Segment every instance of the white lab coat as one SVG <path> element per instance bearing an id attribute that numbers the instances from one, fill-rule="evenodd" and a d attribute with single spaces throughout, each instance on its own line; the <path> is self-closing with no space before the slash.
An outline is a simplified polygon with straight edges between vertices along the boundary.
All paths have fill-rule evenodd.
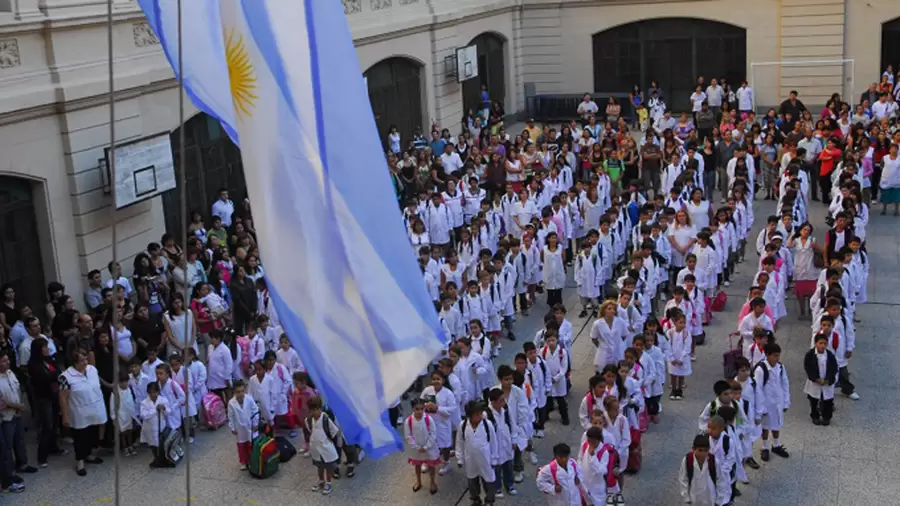
<path id="1" fill-rule="evenodd" d="M 513 441 L 513 432 L 516 428 L 514 419 L 508 413 L 508 409 L 504 407 L 498 411 L 491 406 L 485 414 L 485 418 L 490 421 L 489 416 L 493 418 L 493 427 L 497 436 L 497 451 L 491 465 L 500 465 L 506 462 L 512 461 L 514 456 Z M 509 416 L 509 423 L 507 424 L 506 417 Z"/>
<path id="2" fill-rule="evenodd" d="M 188 368 L 183 365 L 177 373 L 173 371 L 173 375 L 172 379 L 180 386 L 183 392 L 188 392 L 187 385 L 192 391 L 197 389 L 199 385 L 203 385 L 200 378 L 196 377 L 196 373 L 191 373 Z M 190 417 L 197 416 L 199 403 L 193 392 L 189 395 L 185 395 L 186 398 L 185 403 L 187 407 L 183 416 Z M 202 394 L 200 398 L 202 401 Z"/>
<path id="3" fill-rule="evenodd" d="M 406 454 L 409 459 L 420 461 L 433 461 L 439 458 L 440 452 L 437 440 L 437 424 L 434 419 L 429 414 L 425 414 L 421 420 L 417 420 L 413 415 L 409 415 L 404 421 L 403 426 L 404 439 L 406 443 Z M 426 450 L 423 452 L 419 450 Z"/>
<path id="4" fill-rule="evenodd" d="M 751 311 L 739 322 L 738 331 L 741 336 L 743 350 L 745 355 L 747 351 L 754 342 L 753 337 L 753 332 L 756 327 L 760 327 L 774 332 L 774 325 L 771 319 L 764 312 L 758 317 Z"/>
<path id="5" fill-rule="evenodd" d="M 536 408 L 542 408 L 546 406 L 547 397 L 552 388 L 552 378 L 545 362 L 540 356 L 536 356 L 535 362 L 527 362 L 528 377 L 530 377 L 533 390 L 532 397 Z"/>
<path id="6" fill-rule="evenodd" d="M 687 477 L 687 458 L 682 458 L 679 474 L 679 480 L 682 498 L 685 503 L 690 503 L 695 506 L 720 506 L 726 503 L 730 494 L 730 481 L 717 473 L 717 479 L 714 483 L 708 471 L 708 461 L 703 463 L 702 469 L 694 458 L 694 470 L 692 480 L 689 485 Z"/>
<path id="7" fill-rule="evenodd" d="M 474 429 L 469 420 L 464 421 L 457 432 L 457 437 L 455 450 L 458 462 L 463 466 L 465 474 L 468 479 L 480 478 L 486 482 L 493 483 L 496 478 L 493 465 L 497 458 L 498 450 L 498 437 L 491 422 L 484 417 Z"/>
<path id="8" fill-rule="evenodd" d="M 594 362 L 595 369 L 598 371 L 602 370 L 606 365 L 617 364 L 620 360 L 624 359 L 624 343 L 628 336 L 627 324 L 620 318 L 614 317 L 613 321 L 611 326 L 603 317 L 598 319 L 592 324 L 590 336 L 592 341 L 597 348 L 595 355 Z"/>
<path id="9" fill-rule="evenodd" d="M 784 422 L 784 411 L 790 407 L 790 391 L 787 373 L 783 364 L 778 363 L 773 367 L 764 359 L 755 367 L 753 376 L 758 388 L 762 389 L 764 400 L 761 404 L 762 411 L 765 415 L 762 420 L 762 430 L 780 430 Z M 768 383 L 764 382 L 764 368 L 768 369 Z"/>
<path id="10" fill-rule="evenodd" d="M 239 402 L 235 396 L 229 401 L 227 409 L 229 429 L 235 434 L 238 443 L 248 442 L 252 441 L 257 432 L 259 409 L 254 399 L 248 395 L 244 395 L 243 402 Z"/>
<path id="11" fill-rule="evenodd" d="M 546 246 L 542 249 L 544 266 L 543 273 L 543 277 L 546 289 L 551 290 L 564 288 L 566 281 L 566 275 L 564 257 L 564 248 L 560 242 L 557 246 L 556 251 L 552 251 Z"/>
<path id="12" fill-rule="evenodd" d="M 292 373 L 306 371 L 296 351 L 290 346 L 287 350 L 279 348 L 276 352 L 276 359 L 278 363 L 284 365 Z"/>
<path id="13" fill-rule="evenodd" d="M 546 495 L 550 506 L 582 506 L 582 490 L 575 482 L 576 476 L 580 483 L 583 479 L 582 471 L 575 460 L 570 458 L 565 468 L 554 461 L 540 468 L 536 481 L 538 489 Z M 558 483 L 562 490 L 557 494 L 555 488 Z"/>
<path id="14" fill-rule="evenodd" d="M 450 231 L 453 226 L 453 217 L 447 205 L 439 204 L 436 208 L 431 201 L 429 202 L 426 209 L 425 216 L 425 222 L 432 244 L 445 244 L 450 242 Z"/>
<path id="15" fill-rule="evenodd" d="M 512 384 L 510 392 L 506 396 L 507 403 L 506 408 L 509 412 L 512 425 L 511 434 L 512 442 L 520 451 L 524 451 L 527 446 L 529 437 L 527 428 L 531 427 L 531 411 L 529 401 L 524 389 Z"/>
<path id="16" fill-rule="evenodd" d="M 451 390 L 443 386 L 440 391 L 436 393 L 433 386 L 428 386 L 422 392 L 420 396 L 423 399 L 434 398 L 434 402 L 438 408 L 437 413 L 429 413 L 435 434 L 437 448 L 452 448 L 453 444 L 452 437 L 452 431 L 456 424 L 460 419 L 459 403 L 457 402 L 457 398 Z"/>
<path id="17" fill-rule="evenodd" d="M 687 326 L 680 332 L 673 328 L 669 329 L 666 334 L 670 344 L 669 350 L 667 354 L 667 358 L 670 374 L 677 376 L 690 376 L 692 372 L 691 362 L 690 358 L 692 338 Z M 672 363 L 676 360 L 681 361 L 679 366 Z"/>
<path id="18" fill-rule="evenodd" d="M 167 427 L 167 420 L 169 412 L 169 404 L 165 396 L 159 395 L 156 401 L 151 400 L 148 396 L 140 405 L 140 415 L 142 422 L 140 442 L 152 447 L 159 447 L 159 433 Z M 158 404 L 165 406 L 165 411 L 159 415 L 157 409 Z"/>
<path id="19" fill-rule="evenodd" d="M 274 411 L 277 416 L 287 415 L 289 408 L 289 399 L 293 386 L 292 375 L 286 366 L 276 362 L 272 370 L 268 371 L 266 375 L 272 378 L 274 387 L 273 392 Z"/>
<path id="20" fill-rule="evenodd" d="M 613 422 L 605 411 L 604 415 L 607 421 L 607 426 L 604 430 L 604 442 L 611 445 L 616 451 L 619 457 L 618 468 L 624 469 L 628 461 L 632 441 L 631 436 L 630 425 L 626 417 L 620 413 Z"/>
<path id="21" fill-rule="evenodd" d="M 578 461 L 582 475 L 582 489 L 587 497 L 594 506 L 602 506 L 606 505 L 607 483 L 607 476 L 610 470 L 610 459 L 615 457 L 609 452 L 615 450 L 609 445 L 600 444 L 592 453 L 586 440 L 581 447 Z"/>
<path id="22" fill-rule="evenodd" d="M 261 381 L 255 373 L 249 380 L 248 384 L 247 393 L 257 402 L 262 420 L 264 422 L 274 426 L 274 421 L 276 400 L 275 397 L 280 391 L 280 385 L 276 385 L 272 377 L 266 374 Z"/>
<path id="23" fill-rule="evenodd" d="M 550 397 L 564 397 L 567 393 L 567 385 L 565 379 L 568 363 L 568 355 L 566 351 L 563 347 L 558 345 L 556 351 L 551 351 L 548 346 L 544 346 L 540 351 L 540 355 L 547 367 L 547 374 L 550 378 L 551 383 L 551 387 L 547 395 Z"/>
<path id="24" fill-rule="evenodd" d="M 167 426 L 173 429 L 178 429 L 182 426 L 182 421 L 187 401 L 187 398 L 183 389 L 176 381 L 169 379 L 164 385 L 160 385 L 160 396 L 165 397 L 168 403 L 169 408 L 167 412 Z"/>

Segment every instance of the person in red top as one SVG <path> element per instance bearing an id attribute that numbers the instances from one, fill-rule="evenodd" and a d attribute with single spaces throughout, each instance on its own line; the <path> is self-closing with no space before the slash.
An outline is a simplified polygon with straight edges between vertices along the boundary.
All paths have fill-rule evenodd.
<path id="1" fill-rule="evenodd" d="M 841 151 L 836 147 L 835 138 L 828 138 L 825 149 L 819 154 L 820 167 L 819 174 L 819 184 L 822 194 L 822 202 L 827 203 L 831 202 L 830 190 L 832 185 L 830 176 L 841 157 Z"/>

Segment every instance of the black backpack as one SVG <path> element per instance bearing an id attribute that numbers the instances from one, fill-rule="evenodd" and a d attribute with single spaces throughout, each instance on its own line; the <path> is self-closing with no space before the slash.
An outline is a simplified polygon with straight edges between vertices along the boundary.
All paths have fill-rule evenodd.
<path id="1" fill-rule="evenodd" d="M 688 452 L 685 458 L 686 462 L 686 471 L 688 486 L 690 487 L 692 483 L 694 471 L 694 452 Z M 709 474 L 714 484 L 717 484 L 717 474 L 714 456 L 709 453 L 707 460 L 707 466 Z"/>
<path id="2" fill-rule="evenodd" d="M 460 428 L 461 433 L 460 437 L 463 442 L 465 441 L 465 432 L 467 420 L 464 420 L 461 425 Z M 490 431 L 486 426 L 485 428 L 487 440 L 489 443 L 491 440 Z M 479 427 L 481 427 L 483 423 L 479 423 L 474 429 L 473 427 L 473 433 L 477 431 Z"/>

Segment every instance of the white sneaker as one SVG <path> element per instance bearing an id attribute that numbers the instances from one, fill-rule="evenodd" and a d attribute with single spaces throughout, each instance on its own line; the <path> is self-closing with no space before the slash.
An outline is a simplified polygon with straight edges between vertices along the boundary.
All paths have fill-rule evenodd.
<path id="1" fill-rule="evenodd" d="M 243 464 L 242 463 L 239 467 L 240 470 L 243 471 L 247 470 L 247 465 Z"/>
<path id="2" fill-rule="evenodd" d="M 514 482 L 516 483 L 520 483 L 524 481 L 524 473 L 520 472 L 518 473 L 516 473 L 514 477 Z M 510 494 L 513 495 L 515 494 Z"/>
<path id="3" fill-rule="evenodd" d="M 529 462 L 533 465 L 537 465 L 538 463 L 538 459 L 535 453 L 531 452 L 529 458 Z"/>
<path id="4" fill-rule="evenodd" d="M 438 473 L 440 476 L 444 476 L 450 472 L 451 468 L 449 463 L 445 463 L 439 470 Z"/>
<path id="5" fill-rule="evenodd" d="M 421 464 L 421 471 L 427 473 L 428 471 L 428 465 L 426 464 Z"/>
<path id="6" fill-rule="evenodd" d="M 537 432 L 536 430 L 535 436 L 536 438 L 543 439 L 545 438 L 545 434 L 544 430 L 538 430 Z"/>
<path id="7" fill-rule="evenodd" d="M 495 498 L 498 499 L 504 499 L 505 497 L 504 493 L 502 491 L 498 491 L 497 493 L 496 491 Z"/>
<path id="8" fill-rule="evenodd" d="M 855 401 L 860 399 L 860 397 L 857 392 L 852 392 L 848 397 L 853 400 Z"/>
<path id="9" fill-rule="evenodd" d="M 724 281 L 724 286 L 726 287 L 730 287 L 730 281 L 726 281 L 728 280 Z"/>
<path id="10" fill-rule="evenodd" d="M 364 450 L 360 449 L 358 453 L 358 456 L 357 463 L 360 463 L 364 461 L 366 457 L 366 454 Z"/>
<path id="11" fill-rule="evenodd" d="M 189 444 L 194 444 L 195 440 L 194 437 L 190 437 L 189 440 Z"/>
<path id="12" fill-rule="evenodd" d="M 513 488 L 511 488 L 507 493 L 511 496 L 517 496 L 518 494 L 517 489 Z"/>

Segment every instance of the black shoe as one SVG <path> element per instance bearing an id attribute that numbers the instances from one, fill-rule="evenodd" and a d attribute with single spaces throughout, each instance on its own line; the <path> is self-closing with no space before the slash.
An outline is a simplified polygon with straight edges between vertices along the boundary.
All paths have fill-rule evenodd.
<path id="1" fill-rule="evenodd" d="M 745 462 L 750 468 L 755 469 L 759 469 L 760 467 L 759 463 L 755 461 L 756 460 L 751 457 L 747 459 L 746 458 Z"/>
<path id="2" fill-rule="evenodd" d="M 85 468 L 81 468 L 83 469 L 78 469 L 76 470 L 76 474 L 81 477 L 82 477 L 86 476 L 87 472 Z"/>
<path id="3" fill-rule="evenodd" d="M 93 458 L 89 458 L 84 460 L 85 463 L 90 464 L 102 464 L 103 462 L 104 461 L 100 458 L 94 457 Z"/>
<path id="4" fill-rule="evenodd" d="M 38 472 L 38 469 L 32 466 L 25 466 L 16 470 L 16 472 L 24 474 L 33 474 Z"/>
<path id="5" fill-rule="evenodd" d="M 821 421 L 821 425 L 825 426 L 829 426 L 831 422 L 830 419 L 824 419 Z"/>
<path id="6" fill-rule="evenodd" d="M 735 487 L 732 492 L 732 497 L 739 497 L 743 494 L 740 491 L 740 490 Z"/>
<path id="7" fill-rule="evenodd" d="M 21 477 L 17 475 L 13 475 L 10 479 L 11 482 L 16 483 L 24 483 L 24 479 Z"/>
<path id="8" fill-rule="evenodd" d="M 333 471 L 333 478 L 335 479 L 339 479 L 341 478 L 340 471 L 339 467 Z"/>
<path id="9" fill-rule="evenodd" d="M 588 311 L 585 309 L 584 309 L 579 313 L 578 317 L 581 318 L 586 318 L 588 315 Z"/>
<path id="10" fill-rule="evenodd" d="M 772 453 L 779 456 L 783 458 L 789 458 L 789 454 L 786 449 L 782 446 L 772 447 Z"/>
<path id="11" fill-rule="evenodd" d="M 822 420 L 818 418 L 813 418 L 812 421 L 813 424 L 817 426 L 821 425 L 822 424 Z"/>
<path id="12" fill-rule="evenodd" d="M 761 457 L 762 462 L 768 462 L 770 459 L 770 450 L 766 449 L 762 449 L 760 453 Z"/>
<path id="13" fill-rule="evenodd" d="M 570 420 L 566 419 L 565 419 L 561 421 L 561 423 L 563 426 L 567 426 L 570 425 Z"/>
<path id="14" fill-rule="evenodd" d="M 507 334 L 509 335 L 507 336 L 510 341 L 514 341 L 516 340 L 516 336 L 512 333 L 511 332 Z"/>
<path id="15" fill-rule="evenodd" d="M 353 478 L 355 475 L 355 471 L 353 466 L 348 466 L 346 476 L 348 478 Z"/>

